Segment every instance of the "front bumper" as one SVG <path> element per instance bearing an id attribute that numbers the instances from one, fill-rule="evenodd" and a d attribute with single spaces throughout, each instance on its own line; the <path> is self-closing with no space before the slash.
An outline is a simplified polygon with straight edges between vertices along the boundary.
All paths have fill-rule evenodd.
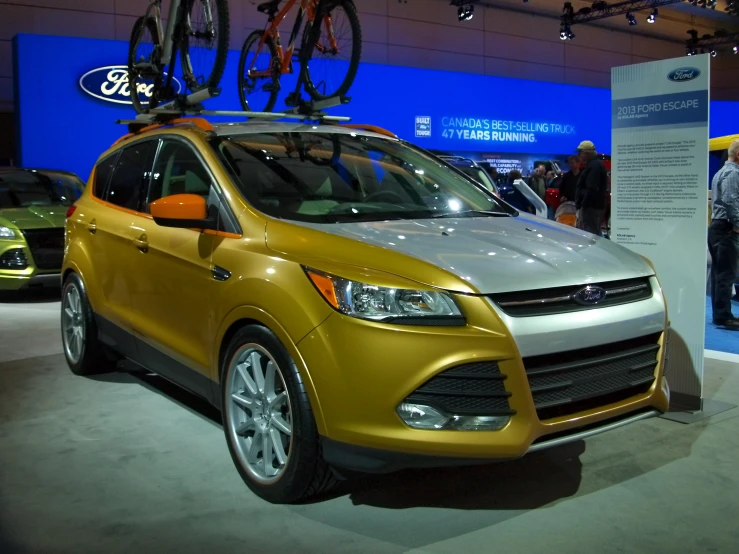
<path id="1" fill-rule="evenodd" d="M 381 324 L 355 319 L 335 313 L 299 343 L 298 348 L 315 391 L 316 410 L 320 411 L 326 456 L 334 465 L 367 471 L 386 471 L 419 465 L 444 465 L 516 458 L 547 444 L 546 436 L 577 436 L 579 430 L 601 426 L 636 415 L 667 412 L 670 394 L 663 376 L 664 351 L 662 334 L 652 385 L 646 392 L 575 413 L 540 421 L 536 409 L 521 355 L 516 343 L 496 311 L 484 298 L 460 297 L 459 302 L 467 319 L 466 327 L 417 327 Z M 410 394 L 439 373 L 459 365 L 494 360 L 506 378 L 505 389 L 510 393 L 509 404 L 515 413 L 503 429 L 495 431 L 418 430 L 408 427 L 396 413 L 396 407 Z M 422 460 L 429 458 L 439 458 L 431 462 Z"/>
<path id="2" fill-rule="evenodd" d="M 23 250 L 28 265 L 23 269 L 6 269 L 0 268 L 0 290 L 11 291 L 19 290 L 31 287 L 57 287 L 61 285 L 61 268 L 55 269 L 40 270 L 35 265 L 32 254 L 30 250 L 25 243 L 15 241 L 9 242 L 0 244 L 0 256 L 9 251 L 14 250 Z"/>

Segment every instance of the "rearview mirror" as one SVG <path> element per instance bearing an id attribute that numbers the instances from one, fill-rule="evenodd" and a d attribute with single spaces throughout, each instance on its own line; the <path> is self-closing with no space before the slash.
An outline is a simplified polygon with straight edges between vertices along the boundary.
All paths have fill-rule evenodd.
<path id="1" fill-rule="evenodd" d="M 208 217 L 206 200 L 201 196 L 193 194 L 177 194 L 160 198 L 150 204 L 150 212 L 154 220 L 158 225 L 166 227 L 184 228 L 207 229 L 217 230 L 217 222 L 213 219 Z"/>

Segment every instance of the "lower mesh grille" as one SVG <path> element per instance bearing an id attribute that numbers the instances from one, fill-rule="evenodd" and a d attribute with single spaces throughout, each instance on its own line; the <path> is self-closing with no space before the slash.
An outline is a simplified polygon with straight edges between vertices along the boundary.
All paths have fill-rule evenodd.
<path id="1" fill-rule="evenodd" d="M 512 415 L 516 412 L 510 408 L 508 400 L 510 394 L 506 390 L 504 385 L 505 375 L 501 374 L 496 362 L 480 362 L 458 366 L 445 371 L 432 378 L 407 397 L 404 402 L 428 405 L 449 414 L 460 415 Z"/>
<path id="2" fill-rule="evenodd" d="M 647 391 L 655 380 L 654 372 L 658 361 L 659 335 L 651 335 L 646 337 L 593 348 L 547 356 L 523 359 L 538 416 L 542 420 L 575 413 L 628 398 Z"/>
<path id="3" fill-rule="evenodd" d="M 30 250 L 37 269 L 48 270 L 57 270 L 61 268 L 63 262 L 64 250 L 64 228 L 52 228 L 50 229 L 42 229 L 24 230 L 22 231 Z"/>

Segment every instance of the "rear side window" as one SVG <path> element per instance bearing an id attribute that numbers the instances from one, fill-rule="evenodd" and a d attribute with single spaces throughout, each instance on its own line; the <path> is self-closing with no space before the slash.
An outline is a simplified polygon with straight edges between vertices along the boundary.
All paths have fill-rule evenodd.
<path id="1" fill-rule="evenodd" d="M 96 196 L 102 198 L 105 193 L 108 182 L 116 163 L 118 156 L 118 152 L 116 152 L 100 161 L 95 168 L 95 170 L 92 193 Z"/>
<path id="2" fill-rule="evenodd" d="M 136 143 L 122 149 L 120 154 L 103 199 L 108 202 L 124 208 L 139 211 L 146 191 L 148 187 L 148 182 L 151 175 L 151 164 L 158 141 L 145 141 Z"/>

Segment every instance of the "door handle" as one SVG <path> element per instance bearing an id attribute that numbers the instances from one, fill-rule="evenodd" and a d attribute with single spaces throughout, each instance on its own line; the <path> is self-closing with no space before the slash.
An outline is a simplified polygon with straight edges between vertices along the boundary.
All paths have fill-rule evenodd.
<path id="1" fill-rule="evenodd" d="M 142 252 L 144 253 L 148 252 L 149 248 L 149 244 L 146 235 L 142 235 L 140 238 L 136 239 L 133 240 L 133 244 Z"/>
<path id="2" fill-rule="evenodd" d="M 88 231 L 92 234 L 95 234 L 96 232 L 97 227 L 96 226 L 96 221 L 94 218 L 87 226 Z"/>

